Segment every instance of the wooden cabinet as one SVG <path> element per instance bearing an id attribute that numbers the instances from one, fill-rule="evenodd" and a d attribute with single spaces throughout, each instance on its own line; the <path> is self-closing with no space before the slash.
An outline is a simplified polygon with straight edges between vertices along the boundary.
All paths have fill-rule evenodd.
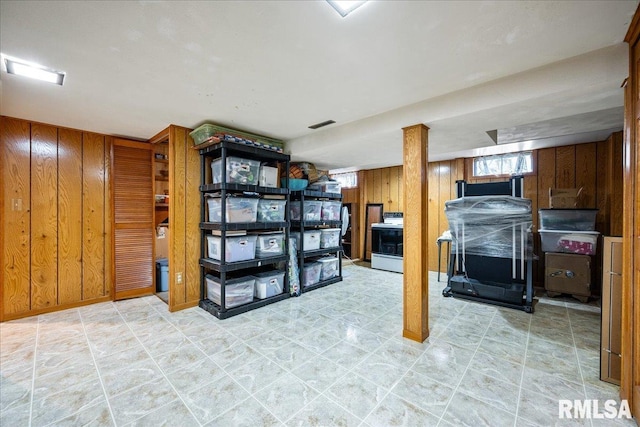
<path id="1" fill-rule="evenodd" d="M 625 108 L 623 182 L 624 191 L 623 214 L 622 325 L 622 347 L 621 398 L 628 400 L 633 415 L 640 418 L 640 289 L 638 285 L 640 278 L 640 158 L 639 154 L 640 140 L 640 10 L 638 7 L 629 27 L 625 40 L 629 45 L 629 76 L 625 86 Z"/>
<path id="2" fill-rule="evenodd" d="M 609 382 L 619 385 L 621 376 L 621 323 L 622 301 L 622 237 L 604 237 L 603 252 L 602 302 L 601 325 L 601 366 L 600 379 Z"/>
<path id="3" fill-rule="evenodd" d="M 168 148 L 168 140 L 164 140 L 154 145 L 154 158 L 153 164 L 155 208 L 154 223 L 156 227 L 161 223 L 167 222 L 168 218 L 169 204 L 169 171 Z"/>

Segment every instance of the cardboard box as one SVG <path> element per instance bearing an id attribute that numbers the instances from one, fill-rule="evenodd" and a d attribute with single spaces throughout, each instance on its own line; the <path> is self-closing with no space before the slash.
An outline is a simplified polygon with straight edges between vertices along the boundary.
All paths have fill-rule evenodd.
<path id="1" fill-rule="evenodd" d="M 581 207 L 581 196 L 583 188 L 582 187 L 578 189 L 574 188 L 568 188 L 564 189 L 558 188 L 549 188 L 549 208 L 577 208 Z"/>

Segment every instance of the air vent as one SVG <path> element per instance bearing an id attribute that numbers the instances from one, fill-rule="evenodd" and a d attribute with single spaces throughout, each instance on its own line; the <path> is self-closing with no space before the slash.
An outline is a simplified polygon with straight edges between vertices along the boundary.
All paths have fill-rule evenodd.
<path id="1" fill-rule="evenodd" d="M 332 124 L 336 123 L 335 122 L 334 120 L 329 120 L 322 122 L 309 126 L 308 128 L 312 129 L 316 129 Z"/>

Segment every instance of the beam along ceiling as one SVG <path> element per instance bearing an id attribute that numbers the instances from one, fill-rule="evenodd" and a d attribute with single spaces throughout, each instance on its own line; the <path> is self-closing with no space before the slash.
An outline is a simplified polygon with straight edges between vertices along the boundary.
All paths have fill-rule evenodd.
<path id="1" fill-rule="evenodd" d="M 0 114 L 104 133 L 146 139 L 171 123 L 191 128 L 208 121 L 284 139 L 294 159 L 306 159 L 325 169 L 382 167 L 401 163 L 401 127 L 423 122 L 430 127 L 430 159 L 441 159 L 517 148 L 602 139 L 602 134 L 622 128 L 623 95 L 620 85 L 627 74 L 627 47 L 622 41 L 639 1 L 371 1 L 343 19 L 324 1 L 190 1 L 153 2 L 1 1 L 0 6 L 0 52 L 68 73 L 63 87 L 24 79 L 2 71 L 0 83 Z M 497 146 L 486 131 L 496 131 L 510 139 Z M 308 125 L 333 119 L 337 123 L 314 131 Z"/>

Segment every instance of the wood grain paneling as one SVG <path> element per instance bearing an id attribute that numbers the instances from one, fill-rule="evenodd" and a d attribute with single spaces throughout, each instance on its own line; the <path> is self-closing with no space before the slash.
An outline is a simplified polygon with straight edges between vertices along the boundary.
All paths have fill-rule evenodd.
<path id="1" fill-rule="evenodd" d="M 30 275 L 30 214 L 31 210 L 30 181 L 30 123 L 23 121 L 0 116 L 0 176 L 2 180 L 2 199 L 1 240 L 0 263 L 2 270 L 0 275 L 1 303 L 0 320 L 4 320 L 6 316 L 14 316 L 24 313 L 28 313 L 31 308 Z"/>
<path id="2" fill-rule="evenodd" d="M 540 209 L 549 208 L 549 188 L 553 188 L 557 187 L 556 182 L 556 148 L 549 148 L 545 149 L 537 150 L 538 160 L 538 174 L 537 178 L 538 188 L 538 208 Z"/>
<path id="3" fill-rule="evenodd" d="M 549 207 L 548 189 L 558 187 L 556 182 L 567 184 L 573 178 L 573 186 L 583 186 L 588 207 L 596 207 L 600 209 L 597 230 L 606 234 L 610 222 L 613 223 L 613 212 L 610 220 L 609 213 L 614 211 L 607 201 L 616 199 L 620 205 L 622 195 L 621 184 L 616 185 L 610 184 L 611 190 L 603 184 L 615 174 L 621 182 L 621 153 L 618 158 L 609 162 L 609 155 L 600 151 L 613 150 L 608 141 L 588 143 L 558 148 L 550 148 L 532 151 L 535 172 L 524 176 L 524 196 L 532 200 L 532 218 L 535 231 L 538 227 L 538 209 Z M 429 243 L 434 249 L 429 254 L 429 270 L 437 271 L 438 261 L 436 239 L 449 227 L 444 210 L 444 202 L 456 198 L 456 180 L 466 179 L 468 183 L 496 182 L 508 180 L 504 177 L 469 178 L 465 173 L 471 173 L 472 158 L 448 161 L 432 162 L 428 164 L 429 194 Z M 376 187 L 385 186 L 384 180 L 376 180 L 376 170 L 360 171 L 362 178 L 359 184 L 363 201 L 374 203 L 385 203 L 385 211 L 392 210 L 394 206 L 386 201 L 375 199 Z M 389 169 L 389 194 L 394 194 L 393 169 L 402 174 L 402 166 L 382 169 L 379 176 L 386 176 L 385 169 Z M 539 237 L 537 232 L 534 237 L 534 250 L 539 253 Z M 401 177 L 398 181 L 399 192 L 398 199 L 402 200 Z M 441 265 L 441 272 L 446 271 L 446 262 L 444 254 Z M 615 133 L 610 140 L 621 139 L 621 133 Z M 541 261 L 536 270 L 544 267 Z M 362 240 L 366 230 L 361 230 Z M 564 177 L 558 178 L 559 171 Z M 538 277 L 537 272 L 534 279 Z"/>
<path id="4" fill-rule="evenodd" d="M 83 151 L 82 156 L 84 169 L 82 178 L 83 194 L 83 275 L 85 279 L 84 294 L 85 299 L 97 298 L 106 295 L 106 288 L 111 287 L 106 281 L 106 267 L 104 255 L 106 253 L 105 246 L 106 240 L 112 237 L 106 234 L 105 224 L 107 219 L 105 213 L 110 208 L 105 203 L 105 195 L 107 191 L 107 176 L 105 170 L 105 137 L 101 135 L 92 133 L 83 133 Z"/>
<path id="5" fill-rule="evenodd" d="M 183 142 L 186 140 L 185 129 L 172 126 L 170 130 L 169 158 L 170 164 L 170 187 L 170 199 L 169 216 L 171 224 L 171 239 L 169 251 L 171 273 L 169 279 L 169 307 L 181 306 L 186 303 L 185 271 L 186 267 L 186 240 L 187 232 L 186 221 L 187 215 L 186 182 L 186 148 Z M 177 282 L 176 277 L 179 272 L 183 278 L 182 284 Z M 196 239 L 199 234 L 191 237 Z"/>
<path id="6" fill-rule="evenodd" d="M 33 123 L 31 127 L 31 272 L 31 309 L 39 309 L 52 307 L 58 304 L 58 280 L 57 259 L 58 255 L 57 240 L 57 205 L 58 199 L 57 150 L 58 128 L 51 126 Z"/>
<path id="7" fill-rule="evenodd" d="M 625 37 L 625 42 L 629 43 L 629 56 L 630 72 L 625 87 L 625 127 L 623 172 L 624 182 L 623 243 L 622 308 L 622 334 L 621 341 L 622 367 L 620 397 L 627 400 L 636 421 L 640 415 L 640 294 L 638 287 L 640 279 L 640 138 L 640 7 L 637 8 Z"/>
<path id="8" fill-rule="evenodd" d="M 611 171 L 612 163 L 610 156 L 610 141 L 601 141 L 596 144 L 596 156 L 601 168 L 596 175 L 596 207 L 599 210 L 596 217 L 597 229 L 601 231 L 604 235 L 610 235 L 610 224 L 609 226 L 611 203 L 611 192 L 615 190 L 611 185 L 610 179 L 612 172 L 606 173 L 602 170 L 602 164 L 606 164 L 609 171 Z M 620 174 L 621 169 L 619 168 Z"/>
<path id="9" fill-rule="evenodd" d="M 153 217 L 154 203 L 152 169 L 152 144 L 113 139 L 113 177 L 114 187 L 113 198 L 114 202 L 115 252 L 115 299 L 153 293 L 153 270 L 154 266 L 153 253 L 153 242 L 154 234 Z"/>
<path id="10" fill-rule="evenodd" d="M 437 247 L 435 243 L 440 231 L 439 215 L 440 205 L 440 199 L 439 188 L 440 190 L 439 174 L 440 162 L 428 163 L 428 172 L 427 179 L 429 184 L 428 211 L 429 222 L 428 223 L 428 235 L 430 236 L 429 243 L 434 249 L 429 252 L 429 257 L 428 261 L 430 267 L 435 265 L 434 272 L 437 268 L 438 260 L 438 253 L 435 249 Z"/>
<path id="11" fill-rule="evenodd" d="M 402 211 L 402 202 L 400 198 L 400 194 L 402 194 L 402 167 L 395 167 L 393 168 L 388 168 L 389 172 L 389 183 L 388 187 L 389 194 L 388 211 Z"/>
<path id="12" fill-rule="evenodd" d="M 200 156 L 197 150 L 192 149 L 193 141 L 189 135 L 189 130 L 184 130 L 184 139 L 181 141 L 185 148 L 185 173 L 186 191 L 185 238 L 185 286 L 186 294 L 185 299 L 186 303 L 197 303 L 200 299 L 200 274 L 199 261 L 201 248 L 199 239 L 192 236 L 200 236 L 199 224 L 200 220 L 201 202 L 201 195 L 199 190 L 200 180 Z"/>
<path id="13" fill-rule="evenodd" d="M 429 251 L 428 238 L 428 200 L 429 196 L 427 175 L 428 171 L 428 157 L 427 153 L 428 145 L 428 128 L 423 125 L 416 125 L 403 129 L 403 158 L 404 226 L 412 232 L 403 233 L 404 254 L 403 261 L 403 336 L 422 343 L 429 335 L 428 268 Z"/>
<path id="14" fill-rule="evenodd" d="M 575 188 L 575 146 L 571 145 L 571 146 L 556 147 L 556 159 L 555 163 L 556 169 L 556 178 L 555 187 L 560 188 Z"/>
<path id="15" fill-rule="evenodd" d="M 583 188 L 582 195 L 582 207 L 587 208 L 596 208 L 597 184 L 596 179 L 598 170 L 597 167 L 597 143 L 575 144 L 575 179 L 574 188 Z M 607 165 L 606 159 L 602 162 L 601 166 Z"/>
<path id="16" fill-rule="evenodd" d="M 623 178 L 623 169 L 620 167 L 623 163 L 623 137 L 622 132 L 617 132 L 612 135 L 609 140 L 610 144 L 609 165 L 609 172 L 608 176 L 610 181 L 608 185 L 610 198 L 608 223 L 610 227 L 609 234 L 615 236 L 621 236 L 623 231 L 623 215 L 624 205 L 623 192 L 619 190 L 623 187 L 624 183 Z"/>
<path id="17" fill-rule="evenodd" d="M 58 136 L 58 250 L 59 304 L 65 304 L 83 300 L 83 188 L 82 190 L 83 176 L 82 132 L 68 129 L 60 128 Z M 98 255 L 98 259 L 101 260 L 102 251 Z"/>

